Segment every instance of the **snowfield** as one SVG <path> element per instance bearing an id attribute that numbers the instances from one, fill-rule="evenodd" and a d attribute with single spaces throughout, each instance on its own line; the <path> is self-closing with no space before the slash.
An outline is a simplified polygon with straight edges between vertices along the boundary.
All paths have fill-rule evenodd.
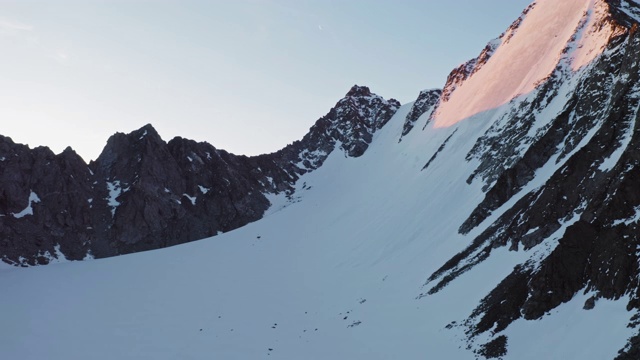
<path id="1" fill-rule="evenodd" d="M 271 194 L 272 207 L 262 220 L 212 238 L 169 248 L 113 258 L 26 268 L 0 267 L 0 310 L 0 357 L 6 359 L 134 359 L 138 360 L 191 359 L 368 359 L 477 359 L 476 351 L 483 342 L 483 333 L 470 344 L 462 326 L 482 299 L 519 264 L 544 257 L 570 223 L 532 250 L 509 251 L 506 247 L 496 248 L 488 259 L 454 280 L 441 291 L 427 296 L 426 279 L 461 250 L 526 193 L 541 185 L 566 162 L 555 157 L 537 171 L 535 179 L 467 235 L 459 234 L 458 229 L 484 197 L 483 181 L 466 182 L 481 160 L 466 158 L 479 139 L 515 109 L 517 104 L 530 100 L 529 92 L 556 67 L 568 42 L 577 42 L 572 71 L 582 72 L 602 48 L 600 33 L 579 26 L 597 22 L 589 17 L 599 12 L 599 1 L 583 0 L 562 1 L 540 0 L 527 16 L 513 37 L 439 109 L 431 122 L 429 112 L 421 116 L 410 133 L 401 138 L 404 122 L 412 104 L 403 105 L 387 125 L 376 133 L 369 149 L 359 158 L 346 157 L 339 144 L 320 168 L 300 178 L 293 199 Z M 626 301 L 598 300 L 592 310 L 582 309 L 589 293 L 574 297 L 537 321 L 518 320 L 505 330 L 509 360 L 570 359 L 612 359 L 635 331 L 626 327 L 632 314 L 626 310 Z M 544 127 L 544 122 L 562 110 L 577 83 L 569 78 L 542 112 L 537 113 L 531 132 Z M 540 24 L 549 12 L 558 14 L 548 28 Z M 120 188 L 113 184 L 110 195 L 115 208 Z M 550 32 L 557 32 L 557 41 L 545 41 Z M 543 54 L 545 61 L 535 63 L 534 54 Z M 570 39 L 577 30 L 588 36 Z M 526 151 L 526 142 L 517 151 Z"/>
<path id="2" fill-rule="evenodd" d="M 531 11 L 525 15 L 520 25 L 514 32 L 503 38 L 500 46 L 482 67 L 482 71 L 475 73 L 455 91 L 451 99 L 440 106 L 436 113 L 437 126 L 446 127 L 480 113 L 492 110 L 511 101 L 518 96 L 532 92 L 551 74 L 563 56 L 563 50 L 571 43 L 577 40 L 572 38 L 577 34 L 578 38 L 573 50 L 572 69 L 577 70 L 585 66 L 601 54 L 614 30 L 607 27 L 600 27 L 598 21 L 605 16 L 603 7 L 607 6 L 600 0 L 566 0 L 560 1 L 543 0 L 535 2 Z"/>
<path id="3" fill-rule="evenodd" d="M 0 270 L 0 306 L 3 310 L 0 344 L 4 358 L 89 359 L 422 359 L 427 358 L 474 359 L 457 327 L 446 328 L 451 322 L 465 320 L 481 298 L 529 254 L 501 250 L 437 294 L 420 298 L 425 278 L 466 245 L 468 240 L 457 233 L 457 228 L 481 197 L 479 185 L 468 185 L 462 180 L 474 167 L 463 158 L 487 123 L 463 122 L 440 155 L 425 171 L 419 171 L 455 128 L 436 129 L 429 124 L 424 132 L 414 131 L 398 143 L 408 104 L 379 132 L 370 149 L 361 158 L 347 158 L 339 151 L 334 151 L 322 168 L 303 177 L 298 184 L 306 183 L 306 190 L 298 190 L 302 200 L 240 229 L 208 239 L 166 249 L 94 261 L 73 262 L 33 268 Z M 581 359 L 612 358 L 632 332 L 624 326 L 629 317 L 623 302 L 600 303 L 591 311 L 582 310 L 580 298 L 558 309 L 558 315 L 536 322 L 521 321 L 506 333 L 513 339 L 508 359 L 559 359 L 575 350 L 575 344 L 588 337 Z M 428 116 L 421 117 L 417 129 L 423 127 Z"/>

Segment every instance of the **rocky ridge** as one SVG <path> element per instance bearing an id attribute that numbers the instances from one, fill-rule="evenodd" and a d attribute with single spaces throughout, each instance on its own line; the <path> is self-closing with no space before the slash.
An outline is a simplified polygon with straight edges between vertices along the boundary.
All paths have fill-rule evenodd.
<path id="1" fill-rule="evenodd" d="M 295 181 L 303 174 L 317 169 L 336 147 L 347 156 L 358 157 L 365 152 L 376 131 L 382 128 L 400 106 L 396 100 L 386 100 L 374 94 L 367 87 L 355 86 L 329 112 L 315 123 L 304 138 L 274 153 L 250 157 L 231 154 L 208 144 L 177 137 L 165 143 L 150 124 L 128 134 L 118 133 L 112 136 L 97 159 L 87 164 L 70 148 L 57 155 L 45 147 L 30 149 L 26 145 L 16 144 L 9 138 L 0 136 L 0 256 L 5 263 L 24 266 L 47 264 L 61 259 L 76 260 L 94 257 L 99 258 L 161 248 L 204 238 L 234 229 L 261 218 L 271 204 L 265 194 L 293 195 Z"/>
<path id="2" fill-rule="evenodd" d="M 466 181 L 470 184 L 479 181 L 486 196 L 460 227 L 460 234 L 473 234 L 471 245 L 450 259 L 426 281 L 424 297 L 439 292 L 461 275 L 488 259 L 496 249 L 507 247 L 511 252 L 531 252 L 530 259 L 520 264 L 487 295 L 465 321 L 449 326 L 463 328 L 470 348 L 484 358 L 500 358 L 508 353 L 508 328 L 517 319 L 536 320 L 575 297 L 577 293 L 591 294 L 584 307 L 591 310 L 600 299 L 618 300 L 624 298 L 628 301 L 627 309 L 635 314 L 628 326 L 637 328 L 640 311 L 640 261 L 638 229 L 640 198 L 636 190 L 638 175 L 638 110 L 640 106 L 640 36 L 637 31 L 639 6 L 633 2 L 603 1 L 599 5 L 605 7 L 607 15 L 597 22 L 598 30 L 606 29 L 612 34 L 603 53 L 584 69 L 571 69 L 571 53 L 580 37 L 573 37 L 553 73 L 530 94 L 512 102 L 510 109 L 495 121 L 467 155 L 467 161 L 477 163 L 477 168 Z M 616 359 L 636 359 L 640 353 L 639 337 L 634 337 Z M 562 110 L 551 119 L 539 116 L 554 101 L 564 102 Z M 451 78 L 448 87 L 454 89 L 459 77 Z"/>
<path id="3" fill-rule="evenodd" d="M 459 228 L 460 237 L 468 241 L 469 246 L 446 261 L 428 277 L 419 299 L 438 293 L 483 262 L 489 261 L 498 250 L 523 259 L 483 297 L 477 307 L 460 322 L 451 322 L 447 328 L 461 330 L 467 347 L 481 358 L 501 358 L 509 355 L 509 327 L 518 320 L 538 320 L 580 295 L 586 295 L 585 312 L 598 307 L 601 299 L 624 301 L 629 311 L 629 327 L 637 330 L 640 323 L 640 236 L 640 195 L 637 190 L 640 165 L 638 117 L 640 101 L 640 36 L 637 31 L 640 8 L 635 2 L 618 0 L 584 1 L 604 11 L 587 13 L 562 51 L 554 70 L 529 93 L 515 97 L 484 119 L 489 124 L 460 160 L 474 166 L 462 179 L 466 186 L 478 188 L 482 195 Z M 253 157 L 234 156 L 211 146 L 177 138 L 165 145 L 150 126 L 128 135 L 118 134 L 111 139 L 101 158 L 86 166 L 70 149 L 57 156 L 42 148 L 29 150 L 4 139 L 0 144 L 0 161 L 11 160 L 16 171 L 0 174 L 0 179 L 11 179 L 6 188 L 21 195 L 15 198 L 1 192 L 2 230 L 8 229 L 41 241 L 34 258 L 38 264 L 59 253 L 69 254 L 105 256 L 180 243 L 184 233 L 211 234 L 260 218 L 269 204 L 264 194 L 282 193 L 293 196 L 293 184 L 304 174 L 320 167 L 329 153 L 338 148 L 347 156 L 362 156 L 377 130 L 384 126 L 399 105 L 375 96 L 366 88 L 355 87 L 325 117 L 321 118 L 304 138 L 275 153 Z M 449 100 L 466 81 L 480 72 L 501 45 L 513 40 L 529 13 L 535 10 L 535 3 L 496 41 L 492 41 L 477 58 L 453 71 L 442 93 L 437 90 L 422 92 L 405 119 L 402 136 L 409 134 L 420 117 L 431 117 L 438 105 Z M 574 51 L 581 46 L 580 38 L 589 31 L 601 31 L 609 35 L 602 53 L 581 69 L 572 68 Z M 93 221 L 92 215 L 98 217 L 92 230 L 112 240 L 104 243 L 91 233 L 74 233 L 83 247 L 67 249 L 64 244 L 48 240 L 43 234 L 59 234 L 59 239 L 72 237 L 72 230 Z M 448 153 L 448 149 L 459 147 L 463 131 L 454 128 L 422 169 L 428 174 Z M 618 359 L 637 359 L 640 353 L 640 335 L 634 336 L 618 354 Z M 36 178 L 45 178 L 50 173 L 73 179 L 74 183 L 53 186 L 45 193 Z M 40 211 L 53 197 L 57 201 L 59 214 Z M 27 265 L 31 259 L 12 255 L 10 262 Z M 44 224 L 45 232 L 33 231 L 27 221 Z M 160 163 L 149 159 L 158 153 L 170 160 Z M 34 163 L 57 167 L 51 172 L 34 167 Z M 93 196 L 71 206 L 74 197 Z M 592 14 L 603 16 L 587 28 Z M 157 245 L 156 238 L 175 242 Z M 208 218 L 197 218 L 204 213 L 215 214 Z M 28 240 L 25 252 L 34 251 Z M 23 218 L 25 227 L 14 226 Z"/>

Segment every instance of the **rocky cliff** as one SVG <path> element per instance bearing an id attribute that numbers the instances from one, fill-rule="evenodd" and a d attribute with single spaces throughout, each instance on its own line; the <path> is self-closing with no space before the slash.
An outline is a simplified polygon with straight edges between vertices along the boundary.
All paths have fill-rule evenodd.
<path id="1" fill-rule="evenodd" d="M 100 156 L 87 165 L 70 147 L 58 155 L 43 147 L 31 149 L 24 145 L 13 143 L 10 138 L 0 136 L 0 256 L 4 262 L 16 265 L 46 264 L 55 259 L 81 260 L 87 257 L 105 257 L 160 248 L 204 238 L 234 229 L 261 218 L 271 204 L 265 195 L 272 194 L 292 195 L 295 183 L 300 175 L 318 168 L 332 151 L 343 151 L 345 156 L 358 157 L 365 152 L 375 132 L 384 126 L 401 105 L 395 100 L 386 100 L 374 94 L 367 87 L 355 86 L 328 113 L 317 121 L 304 138 L 274 153 L 251 157 L 234 155 L 206 143 L 200 143 L 177 137 L 165 143 L 150 124 L 129 134 L 117 133 L 110 138 Z"/>
<path id="2" fill-rule="evenodd" d="M 485 358 L 498 358 L 508 354 L 508 330 L 510 325 L 519 319 L 534 320 L 541 319 L 562 304 L 569 302 L 579 293 L 590 295 L 583 308 L 592 310 L 600 300 L 626 300 L 628 310 L 636 314 L 628 326 L 637 328 L 640 306 L 640 258 L 639 247 L 640 194 L 637 190 L 640 165 L 638 111 L 640 106 L 640 35 L 637 31 L 639 6 L 633 2 L 596 1 L 590 7 L 564 49 L 554 70 L 523 98 L 513 99 L 509 107 L 475 144 L 466 159 L 478 166 L 467 180 L 467 184 L 480 183 L 485 196 L 458 230 L 465 235 L 473 234 L 471 245 L 448 261 L 427 280 L 425 295 L 438 293 L 457 278 L 487 260 L 499 249 L 506 247 L 513 252 L 531 253 L 529 260 L 521 263 L 489 293 L 462 324 L 450 324 L 465 328 L 469 346 Z M 593 50 L 602 54 L 589 63 L 576 68 L 575 63 L 582 56 L 575 51 L 583 46 L 593 46 Z M 619 354 L 618 359 L 637 359 L 640 353 L 637 336 Z M 551 118 L 542 115 L 556 100 L 563 104 Z M 455 97 L 456 84 L 467 75 L 450 77 L 448 86 Z M 510 31 L 518 31 L 521 18 Z M 605 38 L 601 49 L 593 45 Z M 535 3 L 523 15 L 536 8 Z"/>

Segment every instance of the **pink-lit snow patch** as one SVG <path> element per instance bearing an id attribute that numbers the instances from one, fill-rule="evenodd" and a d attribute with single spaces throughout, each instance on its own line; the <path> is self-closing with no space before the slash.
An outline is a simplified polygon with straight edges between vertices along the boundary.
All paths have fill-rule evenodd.
<path id="1" fill-rule="evenodd" d="M 579 38 L 577 45 L 572 57 L 572 69 L 576 71 L 587 65 L 603 52 L 611 37 L 621 33 L 623 29 L 617 25 L 606 21 L 609 13 L 609 5 L 602 1 L 598 0 L 592 0 L 587 15 L 586 23 L 582 31 L 578 34 Z"/>
<path id="2" fill-rule="evenodd" d="M 447 127 L 472 116 L 501 106 L 518 96 L 533 91 L 537 85 L 551 74 L 564 54 L 563 50 L 580 36 L 581 28 L 585 36 L 578 41 L 572 63 L 574 69 L 580 68 L 591 61 L 602 52 L 606 41 L 613 31 L 610 26 L 604 26 L 603 18 L 607 5 L 601 0 L 538 0 L 514 33 L 503 37 L 503 42 L 492 57 L 475 73 L 453 92 L 448 101 L 441 103 L 434 117 L 435 121 L 434 126 L 439 128 Z"/>

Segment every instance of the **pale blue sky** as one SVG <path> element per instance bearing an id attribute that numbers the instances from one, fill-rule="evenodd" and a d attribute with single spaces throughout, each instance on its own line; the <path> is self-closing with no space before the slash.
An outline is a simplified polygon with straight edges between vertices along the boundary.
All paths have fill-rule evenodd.
<path id="1" fill-rule="evenodd" d="M 403 0 L 236 0 L 230 1 L 75 0 L 0 0 L 0 133 L 31 146 L 48 145 L 57 153 L 69 144 L 87 160 L 96 158 L 109 136 L 116 131 L 128 132 L 149 123 L 153 124 L 166 141 L 177 135 L 203 141 L 235 153 L 254 154 L 274 151 L 299 138 L 355 84 L 370 86 L 372 91 L 387 98 L 393 97 L 404 103 L 414 100 L 420 90 L 442 86 L 451 69 L 479 53 L 487 42 L 504 31 L 531 0 Z"/>

